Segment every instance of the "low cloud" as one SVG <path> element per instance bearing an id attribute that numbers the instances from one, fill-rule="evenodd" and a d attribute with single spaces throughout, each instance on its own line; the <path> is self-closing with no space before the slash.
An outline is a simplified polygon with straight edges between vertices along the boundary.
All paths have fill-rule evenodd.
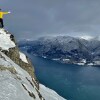
<path id="1" fill-rule="evenodd" d="M 5 11 L 6 11 L 10 10 L 12 13 L 8 15 L 5 15 L 4 19 L 5 25 L 6 28 L 10 31 L 19 39 L 26 38 L 30 38 L 34 39 L 41 36 L 50 35 L 63 35 L 80 36 L 84 35 L 91 36 L 98 36 L 100 32 L 100 1 L 98 0 L 9 0 L 0 0 L 0 7 Z"/>

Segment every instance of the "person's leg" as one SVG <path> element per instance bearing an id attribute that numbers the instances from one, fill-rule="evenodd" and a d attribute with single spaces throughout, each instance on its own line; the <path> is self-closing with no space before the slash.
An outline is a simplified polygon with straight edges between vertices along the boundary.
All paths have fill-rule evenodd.
<path id="1" fill-rule="evenodd" d="M 3 20 L 2 18 L 1 21 L 2 29 L 4 27 Z"/>
<path id="2" fill-rule="evenodd" d="M 0 28 L 2 28 L 2 22 L 1 24 L 2 19 L 0 17 Z"/>

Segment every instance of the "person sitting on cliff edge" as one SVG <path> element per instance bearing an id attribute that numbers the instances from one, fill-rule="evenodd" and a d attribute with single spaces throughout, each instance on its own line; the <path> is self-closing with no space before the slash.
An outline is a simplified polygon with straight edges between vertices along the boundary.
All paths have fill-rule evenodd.
<path id="1" fill-rule="evenodd" d="M 1 8 L 0 10 L 0 28 L 3 28 L 4 26 L 3 22 L 3 18 L 4 14 L 8 14 L 12 12 L 5 12 L 1 11 Z"/>

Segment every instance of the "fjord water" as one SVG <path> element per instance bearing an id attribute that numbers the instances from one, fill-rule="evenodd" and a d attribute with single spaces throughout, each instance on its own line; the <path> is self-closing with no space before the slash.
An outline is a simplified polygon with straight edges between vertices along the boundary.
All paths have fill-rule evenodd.
<path id="1" fill-rule="evenodd" d="M 31 55 L 25 52 L 31 60 L 35 68 L 35 71 L 36 75 L 40 82 L 41 83 L 54 90 L 60 95 L 67 99 L 68 100 L 100 100 L 100 67 L 82 66 L 67 64 L 63 64 L 53 61 L 39 57 Z"/>

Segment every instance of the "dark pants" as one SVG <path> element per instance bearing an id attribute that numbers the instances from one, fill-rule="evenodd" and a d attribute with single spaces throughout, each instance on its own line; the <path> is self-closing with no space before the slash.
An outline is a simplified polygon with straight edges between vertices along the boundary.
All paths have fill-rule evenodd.
<path id="1" fill-rule="evenodd" d="M 4 19 L 0 18 L 0 28 L 3 28 L 4 27 L 3 20 Z"/>

